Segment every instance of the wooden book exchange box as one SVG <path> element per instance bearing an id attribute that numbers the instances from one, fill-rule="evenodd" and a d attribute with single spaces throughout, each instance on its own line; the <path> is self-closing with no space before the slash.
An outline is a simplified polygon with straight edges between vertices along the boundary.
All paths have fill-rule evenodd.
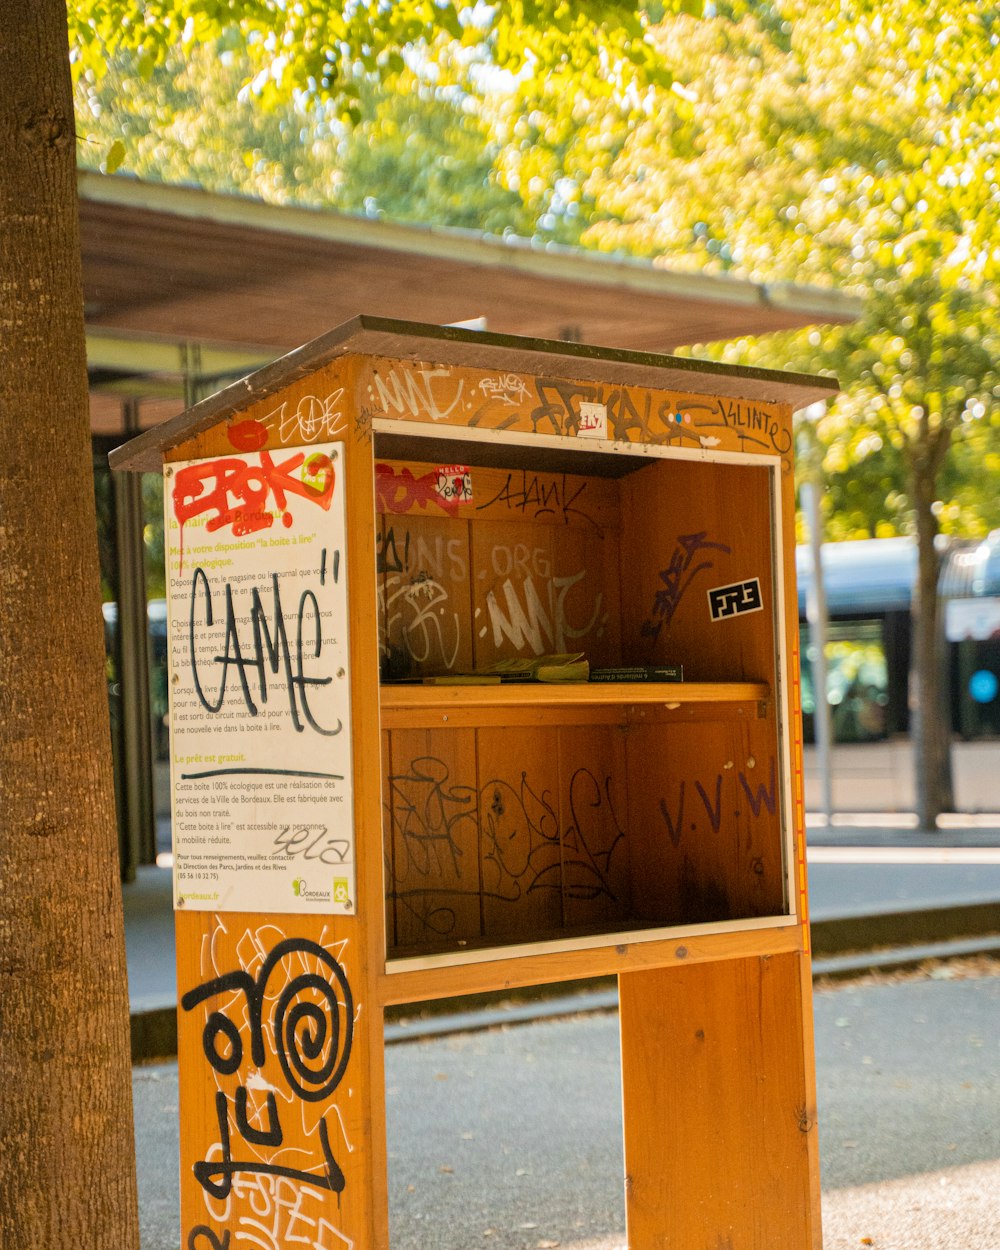
<path id="1" fill-rule="evenodd" d="M 388 1246 L 383 1011 L 394 1004 L 615 974 L 619 983 L 628 1243 L 630 1250 L 813 1250 L 821 1245 L 801 764 L 791 411 L 835 393 L 833 380 L 360 317 L 119 448 L 113 467 L 164 473 L 169 607 L 171 761 L 179 1024 L 182 1244 L 187 1250 L 233 1250 L 245 1244 L 381 1250 Z"/>

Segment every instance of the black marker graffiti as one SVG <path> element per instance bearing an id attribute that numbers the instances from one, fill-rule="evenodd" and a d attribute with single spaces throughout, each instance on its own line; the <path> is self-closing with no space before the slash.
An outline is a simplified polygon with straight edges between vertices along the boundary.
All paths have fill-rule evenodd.
<path id="1" fill-rule="evenodd" d="M 263 775 L 284 776 L 343 781 L 343 775 L 312 771 L 276 768 L 248 767 L 228 767 L 189 773 L 181 773 L 181 780 L 192 780 L 233 775 Z"/>
<path id="2" fill-rule="evenodd" d="M 299 824 L 283 826 L 274 839 L 275 850 L 272 857 L 289 859 L 298 858 L 306 862 L 314 861 L 331 866 L 341 866 L 350 854 L 352 843 L 350 838 L 340 838 L 330 833 L 327 824 Z"/>
<path id="3" fill-rule="evenodd" d="M 323 1154 L 323 1172 L 319 1173 L 263 1162 L 257 1159 L 237 1160 L 232 1159 L 227 1096 L 221 1090 L 215 1095 L 222 1153 L 221 1160 L 204 1160 L 194 1163 L 194 1173 L 202 1187 L 213 1197 L 224 1200 L 231 1193 L 234 1175 L 249 1174 L 279 1176 L 306 1182 L 317 1188 L 332 1191 L 339 1196 L 346 1187 L 345 1176 L 332 1154 L 325 1117 L 319 1120 L 319 1133 Z M 280 1146 L 283 1138 L 277 1119 L 277 1110 L 272 1093 L 268 1095 L 268 1111 L 273 1128 L 265 1133 L 254 1129 L 246 1122 L 246 1090 L 241 1086 L 243 1094 L 243 1116 L 241 1121 L 239 1091 L 237 1097 L 237 1126 L 249 1144 Z"/>
<path id="4" fill-rule="evenodd" d="M 246 710 L 254 717 L 259 714 L 258 703 L 268 703 L 268 669 L 274 678 L 283 672 L 292 721 L 296 731 L 302 732 L 308 726 L 322 735 L 333 736 L 342 731 L 342 721 L 332 728 L 319 725 L 309 706 L 309 688 L 329 686 L 333 676 L 309 674 L 311 664 L 322 659 L 323 625 L 318 600 L 312 590 L 304 590 L 299 599 L 293 624 L 293 646 L 281 601 L 278 574 L 271 574 L 271 599 L 272 615 L 270 625 L 259 586 L 251 590 L 250 626 L 253 641 L 240 637 L 231 582 L 224 583 L 224 621 L 217 625 L 212 589 L 207 574 L 199 565 L 192 575 L 189 621 L 190 664 L 198 700 L 209 713 L 219 713 L 225 705 L 230 669 L 235 669 Z M 212 649 L 212 630 L 218 631 L 222 627 L 221 650 L 213 656 L 210 665 L 218 674 L 218 686 L 213 698 L 206 694 L 198 656 Z M 335 582 L 339 571 L 339 553 L 335 553 L 333 564 Z M 324 550 L 320 585 L 325 581 L 326 554 Z M 255 674 L 255 698 L 251 691 L 250 673 Z"/>
<path id="5" fill-rule="evenodd" d="M 198 1225 L 191 1229 L 188 1235 L 187 1244 L 188 1250 L 199 1250 L 198 1241 L 203 1237 L 208 1244 L 207 1250 L 229 1250 L 231 1233 L 228 1229 L 224 1231 L 221 1238 L 210 1228 L 204 1225 Z"/>
<path id="6" fill-rule="evenodd" d="M 529 413 L 534 433 L 541 432 L 540 427 L 546 422 L 556 434 L 574 434 L 579 430 L 580 419 L 578 406 L 573 400 L 593 401 L 598 399 L 600 393 L 593 387 L 554 378 L 537 377 L 534 382 L 539 404 Z"/>
<path id="7" fill-rule="evenodd" d="M 792 437 L 789 429 L 783 426 L 775 415 L 754 405 L 735 400 L 719 399 L 716 419 L 701 423 L 702 430 L 714 428 L 732 431 L 737 435 L 742 450 L 749 445 L 784 456 L 791 450 Z"/>
<path id="8" fill-rule="evenodd" d="M 404 544 L 402 555 L 398 549 L 398 541 L 395 527 L 390 526 L 385 532 L 378 535 L 376 541 L 376 573 L 394 572 L 402 574 L 409 566 L 410 540 L 411 536 L 409 528 L 405 531 Z"/>
<path id="9" fill-rule="evenodd" d="M 390 776 L 388 809 L 394 834 L 395 857 L 388 866 L 392 885 L 390 896 L 425 930 L 444 937 L 454 931 L 457 917 L 447 898 L 489 900 L 513 905 L 536 891 L 554 891 L 566 899 L 619 901 L 612 883 L 612 860 L 625 835 L 615 810 L 610 777 L 600 780 L 589 768 L 576 769 L 569 782 L 570 823 L 560 831 L 557 813 L 547 794 L 536 792 L 523 772 L 517 786 L 496 778 L 479 787 L 452 782 L 447 763 L 432 756 L 413 759 L 407 772 Z M 480 857 L 469 863 L 463 847 L 480 846 Z"/>
<path id="10" fill-rule="evenodd" d="M 702 550 L 717 550 L 727 554 L 731 554 L 731 548 L 723 544 L 709 540 L 705 531 L 698 533 L 679 536 L 668 566 L 658 574 L 664 588 L 656 593 L 651 616 L 644 621 L 641 628 L 641 636 L 656 639 L 665 625 L 668 629 L 685 593 L 698 573 L 714 567 L 714 561 L 704 558 L 693 568 L 695 558 Z"/>
<path id="11" fill-rule="evenodd" d="M 183 995 L 180 1006 L 187 1012 L 212 999 L 229 997 L 225 1008 L 208 1013 L 202 1035 L 203 1052 L 211 1067 L 222 1076 L 238 1074 L 245 1058 L 241 1025 L 228 1014 L 242 998 L 244 1013 L 241 1022 L 249 1027 L 250 1059 L 258 1073 L 268 1060 L 265 1032 L 273 1038 L 274 1055 L 293 1097 L 312 1104 L 328 1099 L 340 1084 L 351 1056 L 355 1005 L 346 973 L 332 952 L 307 939 L 287 939 L 277 944 L 263 962 L 256 977 L 239 968 L 203 983 Z M 285 1167 L 255 1159 L 233 1159 L 231 1143 L 229 1101 L 224 1091 L 218 1090 L 215 1101 L 223 1157 L 199 1160 L 193 1168 L 200 1185 L 215 1198 L 225 1199 L 231 1191 L 235 1174 L 255 1173 L 289 1177 L 340 1194 L 345 1186 L 344 1176 L 332 1153 L 325 1117 L 320 1117 L 318 1129 L 323 1158 L 320 1172 Z M 248 1113 L 248 1085 L 241 1083 L 235 1093 L 233 1118 L 237 1131 L 249 1145 L 281 1146 L 283 1134 L 273 1090 L 267 1090 L 265 1127 L 254 1127 Z M 308 968 L 294 976 L 284 967 L 287 983 L 278 991 L 267 985 L 283 961 Z"/>
<path id="12" fill-rule="evenodd" d="M 600 527 L 595 520 L 577 505 L 587 488 L 587 481 L 583 480 L 570 484 L 566 474 L 545 477 L 522 470 L 516 473 L 509 473 L 502 487 L 493 497 L 476 506 L 480 511 L 496 504 L 506 504 L 510 510 L 536 519 L 543 516 L 557 516 L 565 524 L 574 516 L 591 525 L 600 533 Z"/>

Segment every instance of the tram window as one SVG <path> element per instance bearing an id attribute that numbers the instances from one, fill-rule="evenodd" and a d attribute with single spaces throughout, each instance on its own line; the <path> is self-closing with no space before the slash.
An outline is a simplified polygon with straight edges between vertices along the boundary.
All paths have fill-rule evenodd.
<path id="1" fill-rule="evenodd" d="M 827 668 L 827 696 L 830 709 L 833 740 L 839 743 L 853 743 L 880 740 L 887 736 L 887 711 L 889 703 L 889 678 L 881 621 L 839 620 L 829 622 L 826 652 Z M 814 740 L 813 726 L 816 703 L 812 671 L 815 652 L 810 640 L 808 626 L 801 625 L 802 685 L 802 705 L 806 740 Z"/>

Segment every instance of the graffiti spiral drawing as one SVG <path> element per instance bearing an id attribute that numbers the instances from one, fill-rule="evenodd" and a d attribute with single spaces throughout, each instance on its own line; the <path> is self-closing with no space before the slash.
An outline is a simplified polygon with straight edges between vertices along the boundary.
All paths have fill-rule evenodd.
<path id="1" fill-rule="evenodd" d="M 238 957 L 239 966 L 211 975 L 181 996 L 183 1012 L 202 1012 L 201 1051 L 214 1076 L 213 1106 L 217 1137 L 191 1165 L 203 1195 L 207 1220 L 189 1231 L 189 1245 L 224 1245 L 232 1230 L 213 1230 L 211 1219 L 236 1224 L 235 1242 L 244 1240 L 242 1202 L 231 1204 L 252 1190 L 288 1207 L 291 1195 L 302 1220 L 308 1205 L 324 1211 L 324 1193 L 338 1205 L 347 1183 L 338 1155 L 352 1149 L 345 1133 L 339 1090 L 350 1065 L 357 1009 L 347 974 L 337 952 L 309 939 L 283 937 L 261 950 L 261 937 L 272 938 L 272 933 L 247 935 L 250 958 Z"/>

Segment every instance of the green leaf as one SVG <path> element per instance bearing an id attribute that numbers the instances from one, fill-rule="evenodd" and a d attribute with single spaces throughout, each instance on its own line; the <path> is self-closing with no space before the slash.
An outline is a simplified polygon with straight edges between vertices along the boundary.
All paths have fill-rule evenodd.
<path id="1" fill-rule="evenodd" d="M 126 156 L 126 147 L 124 143 L 121 139 L 115 139 L 110 146 L 107 152 L 103 163 L 105 173 L 112 174 L 116 172 L 122 165 Z"/>

